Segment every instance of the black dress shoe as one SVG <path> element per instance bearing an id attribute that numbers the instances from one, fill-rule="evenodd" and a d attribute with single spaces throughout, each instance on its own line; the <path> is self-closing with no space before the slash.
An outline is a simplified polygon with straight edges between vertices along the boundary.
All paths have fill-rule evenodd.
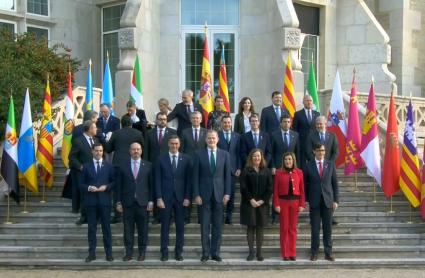
<path id="1" fill-rule="evenodd" d="M 127 255 L 122 258 L 122 259 L 124 262 L 132 260 L 132 256 L 129 256 Z"/>
<path id="2" fill-rule="evenodd" d="M 111 256 L 106 256 L 106 261 L 110 262 L 114 261 L 114 258 Z"/>
<path id="3" fill-rule="evenodd" d="M 73 209 L 72 208 L 71 213 L 76 214 L 80 213 L 79 212 L 79 210 L 75 210 Z"/>
<path id="4" fill-rule="evenodd" d="M 87 258 L 86 256 L 85 262 L 88 263 L 97 259 L 96 258 L 95 256 L 90 256 L 90 254 Z"/>
<path id="5" fill-rule="evenodd" d="M 151 224 L 155 225 L 160 224 L 160 220 L 158 219 L 153 219 L 151 223 Z"/>
<path id="6" fill-rule="evenodd" d="M 254 254 L 250 253 L 247 257 L 246 260 L 249 261 L 253 261 L 254 259 Z"/>
<path id="7" fill-rule="evenodd" d="M 183 261 L 183 259 L 182 255 L 175 255 L 175 260 L 178 261 Z"/>
<path id="8" fill-rule="evenodd" d="M 257 255 L 257 261 L 264 261 L 264 257 L 261 255 Z"/>
<path id="9" fill-rule="evenodd" d="M 137 260 L 140 261 L 144 261 L 145 259 L 145 254 L 141 254 L 141 256 L 140 254 Z"/>
<path id="10" fill-rule="evenodd" d="M 332 262 L 335 261 L 335 257 L 332 255 L 325 255 L 325 260 L 332 261 Z"/>
<path id="11" fill-rule="evenodd" d="M 110 221 L 111 224 L 115 224 L 120 223 L 122 222 L 122 218 L 120 217 L 113 217 Z"/>
<path id="12" fill-rule="evenodd" d="M 318 258 L 317 255 L 312 254 L 310 257 L 310 261 L 317 261 Z"/>
<path id="13" fill-rule="evenodd" d="M 234 224 L 231 222 L 233 221 L 228 218 L 225 219 L 225 224 L 230 225 Z"/>
<path id="14" fill-rule="evenodd" d="M 292 261 L 296 261 L 296 257 L 290 257 L 288 258 Z"/>
<path id="15" fill-rule="evenodd" d="M 217 256 L 212 256 L 212 258 L 211 259 L 217 262 L 221 262 L 222 260 L 222 258 L 220 256 L 216 255 Z"/>
<path id="16" fill-rule="evenodd" d="M 168 255 L 162 255 L 160 259 L 162 261 L 164 261 L 162 262 L 168 261 Z"/>
<path id="17" fill-rule="evenodd" d="M 332 223 L 332 225 L 338 225 L 338 222 L 333 220 Z"/>
<path id="18" fill-rule="evenodd" d="M 201 258 L 201 262 L 207 262 L 209 259 L 209 257 L 207 256 L 202 256 Z"/>
<path id="19" fill-rule="evenodd" d="M 79 219 L 74 223 L 79 226 L 83 224 L 87 224 L 87 219 L 81 218 Z"/>
<path id="20" fill-rule="evenodd" d="M 290 260 L 289 257 L 284 257 L 283 260 L 285 261 L 289 261 Z"/>

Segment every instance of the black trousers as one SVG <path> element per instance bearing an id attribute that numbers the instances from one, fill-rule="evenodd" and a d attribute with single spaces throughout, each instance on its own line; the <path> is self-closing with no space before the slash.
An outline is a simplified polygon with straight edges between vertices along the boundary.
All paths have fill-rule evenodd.
<path id="1" fill-rule="evenodd" d="M 76 211 L 80 210 L 81 217 L 84 221 L 87 217 L 86 214 L 86 210 L 84 204 L 84 195 L 82 191 L 80 190 L 81 178 L 81 171 L 75 169 L 71 169 L 70 175 L 71 173 L 72 189 L 72 210 Z"/>
<path id="2" fill-rule="evenodd" d="M 124 238 L 125 254 L 131 257 L 133 254 L 134 240 L 135 226 L 137 227 L 138 237 L 138 247 L 139 255 L 145 254 L 148 241 L 148 222 L 149 214 L 147 210 L 147 206 L 140 206 L 136 201 L 130 206 L 123 207 Z"/>
<path id="3" fill-rule="evenodd" d="M 323 200 L 323 197 L 321 197 L 320 204 L 317 208 L 310 208 L 311 237 L 311 255 L 317 255 L 318 253 L 320 242 L 320 224 L 322 224 L 323 234 L 323 242 L 325 255 L 329 256 L 332 255 L 332 222 L 333 208 L 327 208 Z"/>

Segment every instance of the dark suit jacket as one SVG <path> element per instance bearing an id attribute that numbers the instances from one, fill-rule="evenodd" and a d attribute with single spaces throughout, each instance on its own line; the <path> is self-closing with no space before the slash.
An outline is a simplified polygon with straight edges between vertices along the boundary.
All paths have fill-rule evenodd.
<path id="1" fill-rule="evenodd" d="M 129 127 L 124 127 L 124 128 L 114 131 L 110 139 L 107 143 L 105 147 L 106 151 L 110 153 L 114 151 L 113 162 L 112 160 L 114 166 L 117 166 L 130 158 L 129 148 L 131 144 L 136 142 L 144 146 L 144 141 L 142 132 L 136 129 Z"/>
<path id="2" fill-rule="evenodd" d="M 240 155 L 242 163 L 242 165 L 246 165 L 247 158 L 249 154 L 252 149 L 256 148 L 253 137 L 253 135 L 252 131 L 249 132 L 242 135 L 241 134 L 240 145 Z M 259 144 L 258 148 L 260 148 L 263 152 L 266 160 L 269 166 L 271 162 L 271 145 L 270 138 L 268 134 L 260 131 L 259 136 Z"/>
<path id="3" fill-rule="evenodd" d="M 339 151 L 338 146 L 338 142 L 335 135 L 333 133 L 326 131 L 325 138 L 325 159 L 328 160 L 335 162 L 335 161 L 338 156 Z M 315 130 L 316 131 L 311 131 L 307 139 L 305 147 L 307 160 L 310 161 L 314 159 L 314 152 L 313 154 L 314 145 L 320 142 L 320 137 L 319 133 Z"/>
<path id="4" fill-rule="evenodd" d="M 77 170 L 81 170 L 82 167 L 84 163 L 92 161 L 92 155 L 91 148 L 85 137 L 86 136 L 80 136 L 76 138 L 76 139 L 72 141 L 72 145 L 71 150 L 69 156 L 69 162 L 70 168 L 76 169 Z M 98 142 L 98 139 L 95 137 L 93 137 L 94 144 Z"/>
<path id="5" fill-rule="evenodd" d="M 207 131 L 206 129 L 201 127 L 199 130 L 198 138 L 198 142 L 195 142 L 193 136 L 193 132 L 192 127 L 191 127 L 184 129 L 180 136 L 181 140 L 181 151 L 186 154 L 187 154 L 192 157 L 195 153 L 197 151 L 201 149 L 206 148 L 206 142 L 205 140 Z"/>
<path id="6" fill-rule="evenodd" d="M 135 201 L 141 206 L 146 206 L 149 202 L 153 202 L 154 197 L 153 194 L 153 168 L 151 163 L 142 159 L 140 165 L 137 178 L 134 179 L 132 170 L 131 159 L 129 159 L 118 166 L 119 173 L 117 175 L 117 181 L 116 179 L 117 187 L 116 189 L 117 193 L 117 202 L 121 202 L 123 207 L 129 207 L 133 205 Z M 137 200 L 135 197 L 137 194 Z"/>
<path id="7" fill-rule="evenodd" d="M 333 202 L 338 203 L 339 192 L 335 166 L 333 162 L 325 160 L 323 168 L 323 176 L 321 179 L 318 171 L 315 159 L 311 160 L 313 161 L 308 162 L 304 171 L 304 179 L 306 196 L 306 200 L 309 202 L 310 208 L 314 209 L 319 207 L 320 201 L 321 196 L 323 196 L 324 202 L 327 208 L 332 208 Z"/>
<path id="8" fill-rule="evenodd" d="M 176 118 L 178 119 L 178 125 L 177 134 L 180 136 L 183 130 L 192 126 L 190 119 L 190 115 L 187 111 L 186 107 L 182 102 L 177 104 L 176 105 L 172 111 L 168 114 L 167 119 L 168 122 Z M 201 112 L 202 116 L 202 120 L 201 127 L 205 121 L 204 116 L 202 112 L 202 108 L 199 104 L 199 103 L 193 102 L 194 110 L 195 111 L 197 111 Z"/>
<path id="9" fill-rule="evenodd" d="M 260 127 L 261 131 L 265 132 L 270 136 L 271 136 L 273 132 L 279 129 L 280 129 L 280 119 L 277 118 L 276 115 L 273 105 L 272 105 L 262 109 Z M 285 112 L 288 116 L 290 114 L 289 113 L 285 108 L 281 108 L 281 116 L 283 116 Z"/>
<path id="10" fill-rule="evenodd" d="M 116 130 L 120 129 L 120 120 L 116 117 L 112 115 L 110 115 L 107 122 L 106 121 L 106 125 L 104 125 L 103 117 L 99 117 L 97 120 L 96 125 L 98 129 L 98 132 L 102 134 L 101 140 L 102 144 L 106 144 L 105 137 L 108 132 L 113 132 Z"/>
<path id="11" fill-rule="evenodd" d="M 241 170 L 242 169 L 242 165 L 240 157 L 240 136 L 239 134 L 235 132 L 231 132 L 231 138 L 229 144 L 226 140 L 223 131 L 219 131 L 221 132 L 218 132 L 219 137 L 219 141 L 218 142 L 217 147 L 226 151 L 230 154 L 231 170 L 233 175 L 234 173 L 235 175 L 236 170 Z"/>
<path id="12" fill-rule="evenodd" d="M 201 196 L 203 202 L 210 202 L 212 198 L 218 203 L 222 203 L 224 194 L 230 196 L 231 190 L 231 174 L 230 155 L 225 151 L 217 148 L 216 155 L 216 168 L 215 173 L 211 173 L 209 158 L 207 149 L 205 148 L 196 153 L 193 165 L 193 197 Z"/>
<path id="13" fill-rule="evenodd" d="M 142 109 L 137 109 L 136 111 L 136 115 L 139 119 L 139 122 L 133 123 L 132 127 L 140 131 L 143 135 L 144 136 L 146 135 L 147 127 L 147 120 L 145 111 Z M 127 115 L 129 115 L 128 112 Z"/>
<path id="14" fill-rule="evenodd" d="M 282 157 L 284 153 L 289 152 L 293 152 L 296 156 L 298 162 L 299 160 L 299 151 L 300 147 L 299 142 L 299 137 L 297 132 L 289 130 L 289 147 L 284 144 L 282 129 L 280 129 L 272 133 L 271 154 L 272 152 L 272 167 L 276 168 L 280 168 L 282 165 Z"/>
<path id="15" fill-rule="evenodd" d="M 83 136 L 84 133 L 83 124 L 79 124 L 73 128 L 72 133 L 71 144 L 77 138 L 81 136 Z M 98 130 L 96 135 L 95 137 L 103 144 L 102 140 L 100 139 L 103 137 L 100 130 Z"/>
<path id="16" fill-rule="evenodd" d="M 314 110 L 312 110 L 312 118 L 311 125 L 308 121 L 304 108 L 300 110 L 295 112 L 292 124 L 292 129 L 298 133 L 300 137 L 300 142 L 301 146 L 305 146 L 303 144 L 306 140 L 311 130 L 315 130 L 315 121 L 318 116 L 320 116 L 320 113 Z"/>
<path id="17" fill-rule="evenodd" d="M 243 114 L 237 114 L 235 115 L 234 124 L 234 130 L 236 133 L 243 134 L 245 133 L 244 116 Z"/>
<path id="18" fill-rule="evenodd" d="M 158 157 L 163 154 L 168 153 L 169 150 L 168 145 L 168 141 L 170 136 L 176 134 L 176 130 L 166 127 L 163 133 L 163 138 L 162 143 L 160 146 L 159 143 L 157 134 L 158 130 L 157 127 L 155 127 L 147 132 L 145 140 L 146 143 L 144 149 L 143 155 L 144 159 L 145 159 L 153 163 L 155 163 Z"/>
<path id="19" fill-rule="evenodd" d="M 115 177 L 114 170 L 112 165 L 104 161 L 102 161 L 100 172 L 96 173 L 94 164 L 93 160 L 92 160 L 84 164 L 83 168 L 81 181 L 80 188 L 84 195 L 84 200 L 85 206 L 97 206 L 95 205 L 111 206 L 111 191 L 115 185 L 114 181 Z M 88 189 L 89 186 L 95 186 L 98 188 L 103 185 L 107 185 L 107 190 L 103 192 L 89 192 Z"/>
<path id="20" fill-rule="evenodd" d="M 173 174 L 169 153 L 162 155 L 159 157 L 155 166 L 155 189 L 156 199 L 162 198 L 165 203 L 170 204 L 173 200 L 174 195 L 178 201 L 182 203 L 185 198 L 191 200 L 191 176 L 192 168 L 190 156 L 180 153 L 177 159 L 177 169 Z"/>

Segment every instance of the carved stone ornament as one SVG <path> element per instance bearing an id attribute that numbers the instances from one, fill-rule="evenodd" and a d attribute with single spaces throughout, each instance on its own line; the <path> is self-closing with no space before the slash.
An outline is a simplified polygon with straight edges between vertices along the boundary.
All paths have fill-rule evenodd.
<path id="1" fill-rule="evenodd" d="M 136 49 L 135 42 L 135 33 L 136 29 L 134 28 L 121 28 L 123 29 L 119 29 L 118 36 L 118 41 L 120 50 L 121 49 Z"/>
<path id="2" fill-rule="evenodd" d="M 283 28 L 284 32 L 284 49 L 298 49 L 301 47 L 300 43 L 300 39 L 301 33 L 300 29 L 296 28 Z"/>

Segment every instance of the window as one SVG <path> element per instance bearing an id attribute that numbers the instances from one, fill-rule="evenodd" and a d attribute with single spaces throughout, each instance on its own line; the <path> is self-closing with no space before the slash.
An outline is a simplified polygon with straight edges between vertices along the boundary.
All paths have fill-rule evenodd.
<path id="1" fill-rule="evenodd" d="M 49 30 L 46 28 L 30 26 L 27 26 L 27 32 L 33 34 L 34 34 L 37 39 L 44 40 L 48 41 L 49 39 Z"/>
<path id="2" fill-rule="evenodd" d="M 107 60 L 107 52 L 109 55 L 109 63 L 112 81 L 114 85 L 115 78 L 115 74 L 117 70 L 117 65 L 119 62 L 120 55 L 119 57 L 118 36 L 118 31 L 120 27 L 120 20 L 126 4 L 121 4 L 119 5 L 104 7 L 102 10 L 102 52 L 103 56 L 102 65 L 102 79 L 106 58 Z"/>
<path id="3" fill-rule="evenodd" d="M 301 53 L 301 57 L 302 70 L 304 77 L 304 84 L 306 89 L 307 87 L 309 72 L 311 62 L 313 62 L 314 72 L 315 70 L 316 84 L 318 80 L 318 53 L 319 37 L 314 35 L 302 34 L 301 36 L 302 42 Z"/>
<path id="4" fill-rule="evenodd" d="M 16 9 L 16 7 L 15 0 L 1 0 L 0 3 L 0 9 L 5 10 L 11 11 L 15 11 Z"/>
<path id="5" fill-rule="evenodd" d="M 206 21 L 210 25 L 239 25 L 239 0 L 182 0 L 181 3 L 182 25 L 204 25 Z"/>
<path id="6" fill-rule="evenodd" d="M 49 0 L 27 0 L 27 11 L 28 13 L 46 16 L 50 15 L 49 14 Z"/>
<path id="7" fill-rule="evenodd" d="M 1 31 L 5 29 L 11 33 L 14 34 L 15 32 L 15 25 L 14 23 L 6 22 L 0 22 L 0 29 Z"/>

